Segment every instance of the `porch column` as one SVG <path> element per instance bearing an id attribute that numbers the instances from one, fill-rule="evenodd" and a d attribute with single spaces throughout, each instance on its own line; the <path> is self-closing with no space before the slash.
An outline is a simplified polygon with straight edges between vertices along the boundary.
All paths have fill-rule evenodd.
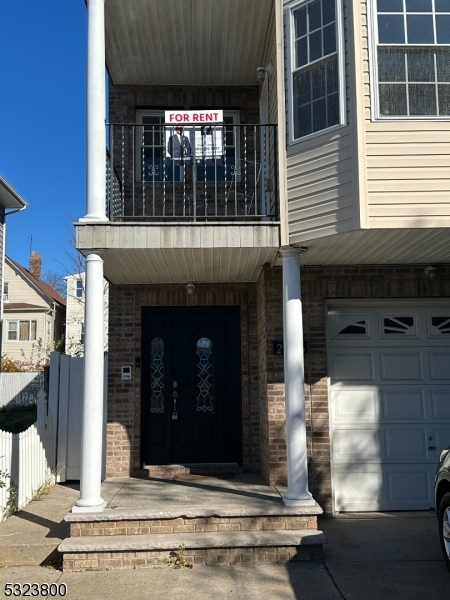
<path id="1" fill-rule="evenodd" d="M 87 131 L 87 198 L 86 215 L 79 221 L 106 221 L 106 152 L 105 123 L 106 111 L 105 104 L 106 100 L 105 89 L 105 42 L 104 19 L 104 6 L 105 0 L 88 0 L 87 5 Z"/>
<path id="2" fill-rule="evenodd" d="M 80 487 L 80 496 L 72 510 L 74 512 L 100 512 L 105 508 L 106 504 L 101 496 L 102 451 L 103 433 L 104 352 L 104 316 L 103 299 L 104 289 L 102 256 L 97 252 L 86 255 L 85 296 L 85 316 L 83 406 Z"/>
<path id="3" fill-rule="evenodd" d="M 302 310 L 300 287 L 300 273 L 299 252 L 293 249 L 281 250 L 283 273 L 283 315 L 284 349 L 285 399 L 288 490 L 282 499 L 286 505 L 293 505 L 306 506 L 316 504 L 308 489 L 307 452 L 305 412 L 303 335 Z"/>

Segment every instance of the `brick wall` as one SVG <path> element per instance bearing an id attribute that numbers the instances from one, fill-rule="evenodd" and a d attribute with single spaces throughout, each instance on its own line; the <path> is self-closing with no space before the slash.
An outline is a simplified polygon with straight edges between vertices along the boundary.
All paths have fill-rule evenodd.
<path id="1" fill-rule="evenodd" d="M 372 267 L 363 266 L 359 267 L 301 267 L 304 333 L 308 349 L 305 355 L 305 384 L 309 482 L 310 490 L 323 509 L 328 513 L 332 511 L 328 390 L 326 340 L 326 316 L 325 307 L 327 299 L 390 299 L 407 298 L 412 299 L 450 297 L 450 266 L 438 266 L 436 280 L 431 280 L 424 274 L 424 266 L 400 266 Z M 281 288 L 282 268 L 266 269 L 258 282 L 258 302 L 262 301 L 265 292 L 265 340 L 263 334 L 264 314 L 259 304 L 258 309 L 259 344 L 266 346 L 267 364 L 267 399 L 261 394 L 261 407 L 266 401 L 268 418 L 261 416 L 262 447 L 262 468 L 265 478 L 273 484 L 285 484 L 285 452 L 283 444 L 284 388 L 282 376 L 283 363 L 278 364 L 279 358 L 272 355 L 272 339 L 282 339 Z M 261 381 L 264 381 L 264 362 L 260 354 Z M 271 381 L 275 388 L 269 389 Z"/>
<path id="2" fill-rule="evenodd" d="M 273 341 L 282 340 L 282 269 L 265 267 L 256 284 L 220 284 L 197 285 L 194 296 L 187 296 L 184 285 L 148 286 L 112 286 L 110 298 L 110 356 L 107 467 L 108 476 L 126 476 L 137 473 L 140 467 L 140 370 L 135 368 L 132 382 L 120 381 L 120 366 L 134 363 L 134 357 L 141 354 L 141 306 L 237 305 L 241 307 L 242 399 L 244 469 L 261 472 L 270 484 L 286 484 L 286 466 L 283 357 L 273 354 Z M 439 266 L 435 281 L 426 277 L 423 266 L 301 268 L 304 317 L 304 332 L 308 348 L 305 358 L 305 384 L 310 490 L 326 512 L 331 512 L 331 482 L 325 305 L 327 299 L 422 298 L 450 297 L 450 267 Z"/>
<path id="3" fill-rule="evenodd" d="M 123 476 L 138 475 L 141 467 L 140 458 L 141 392 L 140 370 L 134 367 L 135 357 L 141 357 L 141 307 L 146 306 L 164 307 L 177 306 L 239 306 L 241 323 L 242 391 L 243 468 L 247 470 L 260 471 L 260 462 L 258 388 L 256 305 L 256 284 L 197 284 L 194 295 L 188 297 L 185 285 L 141 286 L 110 286 L 110 313 L 108 413 L 107 455 L 107 476 Z M 121 369 L 123 365 L 133 365 L 133 376 L 131 381 L 121 381 Z"/>

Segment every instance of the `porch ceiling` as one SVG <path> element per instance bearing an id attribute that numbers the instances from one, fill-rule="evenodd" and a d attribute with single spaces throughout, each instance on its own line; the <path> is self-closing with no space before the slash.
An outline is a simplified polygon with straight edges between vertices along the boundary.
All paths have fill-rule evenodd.
<path id="1" fill-rule="evenodd" d="M 256 280 L 263 265 L 274 258 L 279 248 L 279 228 L 277 224 L 255 225 L 188 225 L 136 225 L 118 224 L 98 225 L 78 224 L 76 228 L 77 248 L 86 255 L 89 251 L 103 250 L 105 276 L 112 284 L 148 284 L 202 282 L 206 283 L 233 282 L 251 282 Z"/>
<path id="2" fill-rule="evenodd" d="M 291 245 L 308 247 L 308 251 L 301 255 L 301 265 L 347 265 L 426 264 L 439 264 L 450 263 L 450 251 L 449 236 L 450 232 L 448 228 L 394 229 L 377 229 L 354 231 L 320 238 L 313 240 L 291 238 Z"/>
<path id="3" fill-rule="evenodd" d="M 256 84 L 256 68 L 261 66 L 273 0 L 105 0 L 106 63 L 113 83 L 118 84 L 231 85 Z"/>

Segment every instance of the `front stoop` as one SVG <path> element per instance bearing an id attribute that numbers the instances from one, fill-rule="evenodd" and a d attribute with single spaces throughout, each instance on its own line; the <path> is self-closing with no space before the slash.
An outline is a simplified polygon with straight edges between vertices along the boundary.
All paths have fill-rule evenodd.
<path id="1" fill-rule="evenodd" d="M 165 478 L 174 479 L 186 476 L 224 476 L 227 478 L 231 478 L 243 472 L 243 468 L 236 463 L 198 463 L 194 464 L 182 464 L 160 465 L 148 465 L 139 471 L 139 477 L 148 478 Z"/>
<path id="2" fill-rule="evenodd" d="M 107 510 L 102 513 L 69 513 L 64 519 L 70 523 L 70 536 L 58 547 L 63 556 L 63 568 L 64 572 L 75 571 L 126 569 L 167 565 L 171 552 L 177 552 L 180 546 L 184 546 L 184 560 L 195 565 L 226 564 L 265 562 L 287 562 L 293 560 L 318 560 L 322 558 L 322 545 L 327 542 L 325 535 L 317 529 L 317 515 L 322 513 L 321 507 L 287 507 L 278 504 L 270 506 L 250 507 L 234 506 L 202 508 L 198 506 L 143 509 Z"/>

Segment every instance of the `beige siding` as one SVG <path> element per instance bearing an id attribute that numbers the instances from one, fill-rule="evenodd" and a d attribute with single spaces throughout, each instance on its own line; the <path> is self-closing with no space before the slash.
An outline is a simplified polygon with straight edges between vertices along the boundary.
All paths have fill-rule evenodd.
<path id="1" fill-rule="evenodd" d="M 43 348 L 45 348 L 46 328 L 47 314 L 43 311 L 5 311 L 4 316 L 3 325 L 4 323 L 3 334 L 2 353 L 15 360 L 31 360 L 39 358 L 38 343 L 39 339 L 43 341 Z M 8 322 L 24 320 L 37 321 L 37 333 L 35 341 L 8 341 Z"/>
<path id="2" fill-rule="evenodd" d="M 5 282 L 9 282 L 9 296 L 7 302 L 12 303 L 26 303 L 49 308 L 49 304 L 44 300 L 41 294 L 40 294 L 27 283 L 22 276 L 18 274 L 6 262 L 5 266 L 4 279 Z"/>
<path id="3" fill-rule="evenodd" d="M 364 94 L 365 120 L 367 196 L 366 201 L 367 227 L 372 228 L 443 227 L 450 226 L 450 121 L 371 121 L 370 81 L 366 0 L 359 0 L 363 26 L 362 34 L 364 79 L 363 89 L 358 92 Z"/>
<path id="4" fill-rule="evenodd" d="M 267 35 L 263 62 L 263 66 L 272 65 L 273 71 L 269 79 L 269 111 L 270 123 L 276 124 L 278 120 L 277 92 L 276 81 L 277 74 L 276 69 L 277 62 L 276 51 L 276 30 L 275 11 L 273 5 L 271 13 L 270 22 Z"/>
<path id="5" fill-rule="evenodd" d="M 288 149 L 287 176 L 288 196 L 288 211 L 290 243 L 295 243 L 307 239 L 312 239 L 353 230 L 355 226 L 355 181 L 353 156 L 354 150 L 353 131 L 351 115 L 350 70 L 347 1 L 344 1 L 344 10 L 346 85 L 347 92 L 346 97 L 347 125 L 332 131 L 327 131 L 291 145 Z"/>
<path id="6" fill-rule="evenodd" d="M 24 303 L 43 308 L 34 310 L 5 310 L 3 319 L 2 352 L 14 359 L 37 361 L 47 356 L 49 352 L 53 351 L 62 333 L 62 324 L 65 318 L 65 310 L 59 307 L 54 312 L 53 304 L 46 301 L 41 294 L 34 289 L 28 282 L 9 265 L 5 262 L 4 281 L 9 283 L 9 291 L 7 303 Z M 26 341 L 22 340 L 8 341 L 8 324 L 9 320 L 37 320 L 36 340 Z"/>
<path id="7" fill-rule="evenodd" d="M 79 356 L 84 354 L 84 347 L 81 343 L 81 325 L 84 321 L 85 304 L 84 293 L 82 298 L 76 298 L 76 282 L 79 277 L 83 282 L 83 291 L 84 289 L 84 281 L 85 273 L 67 276 L 66 321 L 66 340 L 65 353 L 74 356 Z M 104 284 L 104 350 L 108 351 L 108 327 L 109 305 L 109 286 L 105 279 Z"/>

